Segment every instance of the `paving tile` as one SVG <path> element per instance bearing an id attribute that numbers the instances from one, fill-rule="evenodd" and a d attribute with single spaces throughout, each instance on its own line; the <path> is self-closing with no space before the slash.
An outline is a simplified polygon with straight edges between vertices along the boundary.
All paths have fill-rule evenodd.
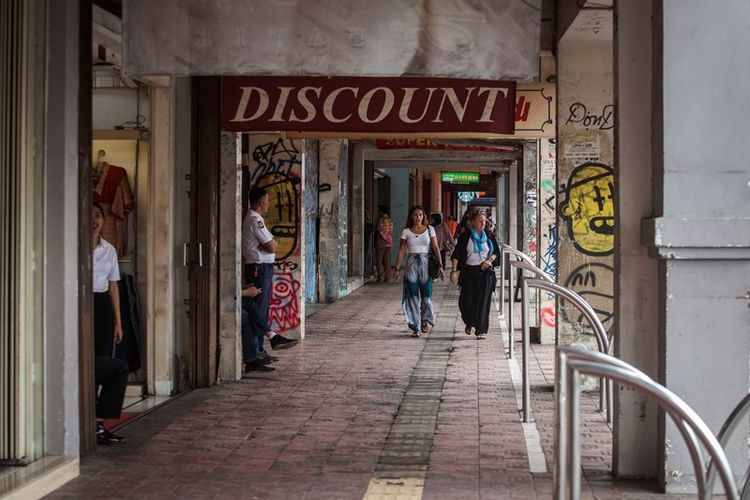
<path id="1" fill-rule="evenodd" d="M 377 485 L 399 488 L 398 484 L 416 486 L 409 491 L 424 499 L 515 499 L 550 498 L 552 491 L 551 473 L 531 474 L 505 346 L 505 323 L 491 315 L 491 334 L 484 342 L 465 335 L 456 305 L 457 292 L 444 282 L 435 282 L 433 299 L 438 323 L 431 333 L 418 339 L 410 338 L 400 311 L 401 285 L 369 285 L 307 317 L 307 337 L 299 346 L 279 354 L 278 371 L 192 392 L 125 426 L 120 432 L 129 438 L 123 446 L 104 447 L 81 460 L 81 475 L 49 496 L 53 498 L 155 498 L 361 499 Z M 611 480 L 611 427 L 597 410 L 598 394 L 584 393 L 582 401 L 583 498 L 684 498 L 658 494 L 652 483 Z M 546 461 L 552 464 L 554 397 L 549 387 L 554 378 L 554 346 L 531 345 L 532 408 Z M 520 329 L 520 306 L 516 309 Z"/>

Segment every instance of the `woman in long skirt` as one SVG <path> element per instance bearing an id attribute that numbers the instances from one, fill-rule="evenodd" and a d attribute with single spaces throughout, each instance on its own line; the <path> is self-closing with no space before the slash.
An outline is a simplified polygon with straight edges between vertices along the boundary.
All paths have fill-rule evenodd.
<path id="1" fill-rule="evenodd" d="M 402 307 L 409 328 L 413 337 L 419 337 L 421 332 L 426 334 L 435 323 L 435 319 L 432 306 L 432 281 L 428 273 L 429 251 L 431 246 L 437 255 L 440 255 L 434 229 L 427 224 L 425 212 L 421 206 L 415 206 L 410 209 L 405 228 L 401 231 L 401 239 L 394 274 L 395 280 L 399 277 L 401 264 L 407 249 L 409 254 L 403 274 L 403 284 Z"/>
<path id="2" fill-rule="evenodd" d="M 484 339 L 489 329 L 489 315 L 491 303 L 491 297 L 496 285 L 496 278 L 493 268 L 499 265 L 500 253 L 498 244 L 491 232 L 485 229 L 486 217 L 483 211 L 472 209 L 467 214 L 469 230 L 463 232 L 458 238 L 455 249 L 451 257 L 452 269 L 450 276 L 451 283 L 458 284 L 460 289 L 459 304 L 462 319 L 466 326 L 465 331 L 467 335 L 475 334 L 478 339 Z"/>

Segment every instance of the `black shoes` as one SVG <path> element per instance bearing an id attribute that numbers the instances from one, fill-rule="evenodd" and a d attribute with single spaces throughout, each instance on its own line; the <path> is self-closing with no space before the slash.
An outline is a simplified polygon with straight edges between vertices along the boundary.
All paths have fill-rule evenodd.
<path id="1" fill-rule="evenodd" d="M 257 357 L 262 360 L 264 364 L 269 364 L 277 362 L 279 358 L 275 356 L 272 356 L 264 352 L 260 352 Z"/>
<path id="2" fill-rule="evenodd" d="M 96 436 L 97 444 L 105 445 L 114 444 L 118 444 L 124 442 L 127 438 L 120 436 L 118 436 L 112 433 L 105 428 L 102 422 L 96 422 Z"/>
<path id="3" fill-rule="evenodd" d="M 256 359 L 250 362 L 246 362 L 244 370 L 246 372 L 255 371 L 264 372 L 268 372 L 275 371 L 275 368 L 268 366 L 266 362 L 260 358 L 256 358 Z"/>
<path id="4" fill-rule="evenodd" d="M 293 347 L 298 344 L 299 341 L 294 339 L 289 339 L 280 335 L 276 334 L 270 339 L 270 343 L 273 350 L 281 349 L 285 349 Z"/>

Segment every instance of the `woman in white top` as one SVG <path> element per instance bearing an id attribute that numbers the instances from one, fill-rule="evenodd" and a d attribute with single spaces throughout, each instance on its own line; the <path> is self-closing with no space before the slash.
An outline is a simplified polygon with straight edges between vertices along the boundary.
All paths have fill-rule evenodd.
<path id="1" fill-rule="evenodd" d="M 96 439 L 98 444 L 118 444 L 126 439 L 112 433 L 104 426 L 104 419 L 120 419 L 128 378 L 128 367 L 127 362 L 114 358 L 114 343 L 120 343 L 123 335 L 120 312 L 120 299 L 118 285 L 120 278 L 117 253 L 114 247 L 100 236 L 104 224 L 105 212 L 99 203 L 92 203 L 92 264 L 94 303 L 94 338 L 95 352 L 94 369 L 96 392 Z"/>
<path id="2" fill-rule="evenodd" d="M 427 224 L 426 216 L 424 210 L 421 206 L 415 206 L 410 209 L 406 226 L 402 231 L 400 244 L 393 278 L 398 279 L 400 272 L 400 267 L 405 253 L 408 249 L 409 256 L 406 262 L 403 277 L 403 285 L 402 308 L 413 337 L 419 337 L 421 331 L 426 334 L 435 321 L 432 305 L 432 283 L 428 270 L 428 256 L 431 245 L 437 256 L 440 254 L 434 229 Z"/>
<path id="3" fill-rule="evenodd" d="M 117 254 L 115 248 L 100 236 L 105 217 L 102 207 L 95 202 L 92 207 L 93 219 L 92 244 L 93 260 L 94 323 L 95 345 L 95 356 L 113 357 L 114 344 L 122 340 L 122 328 L 120 312 L 120 300 L 118 284 L 120 278 Z"/>

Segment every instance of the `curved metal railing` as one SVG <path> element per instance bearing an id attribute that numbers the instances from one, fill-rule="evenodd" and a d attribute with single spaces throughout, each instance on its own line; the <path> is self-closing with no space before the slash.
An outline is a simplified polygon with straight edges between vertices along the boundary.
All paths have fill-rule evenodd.
<path id="1" fill-rule="evenodd" d="M 717 437 L 723 449 L 725 449 L 733 433 L 742 422 L 745 422 L 747 417 L 750 413 L 750 394 L 747 394 L 735 407 L 729 415 L 722 426 Z M 739 484 L 742 485 L 741 494 L 741 498 L 744 500 L 750 499 L 750 469 L 747 469 Z M 712 460 L 709 464 L 707 476 L 707 490 L 712 493 L 716 475 L 716 466 Z"/>
<path id="2" fill-rule="evenodd" d="M 523 351 L 522 358 L 522 408 L 524 422 L 530 422 L 530 388 L 528 362 L 530 338 L 527 297 L 529 287 L 540 289 L 565 297 L 575 306 L 588 321 L 594 332 L 599 352 L 608 355 L 610 350 L 608 337 L 605 329 L 591 305 L 578 294 L 558 284 L 545 280 L 530 278 L 523 278 L 522 283 L 522 299 L 523 303 L 522 312 L 522 333 L 523 337 L 522 346 Z M 599 386 L 599 403 L 600 411 L 606 411 L 607 423 L 611 422 L 612 394 L 611 384 L 602 379 Z"/>
<path id="3" fill-rule="evenodd" d="M 514 351 L 515 347 L 515 322 L 513 313 L 514 303 L 514 280 L 512 266 L 515 265 L 522 269 L 521 277 L 523 278 L 523 269 L 532 273 L 538 278 L 554 283 L 554 280 L 547 274 L 536 266 L 527 255 L 505 244 L 501 244 L 501 255 L 502 269 L 500 305 L 502 310 L 504 303 L 504 279 L 506 260 L 508 265 L 508 316 L 507 320 L 508 330 L 508 358 L 513 359 L 515 355 Z M 511 262 L 511 258 L 515 258 L 517 262 Z"/>
<path id="4" fill-rule="evenodd" d="M 558 347 L 556 373 L 555 438 L 554 498 L 558 500 L 567 499 L 577 500 L 580 496 L 580 389 L 579 385 L 580 375 L 585 374 L 606 378 L 642 391 L 654 399 L 671 417 L 681 432 L 690 452 L 696 474 L 699 498 L 704 499 L 710 498 L 711 492 L 707 484 L 701 446 L 706 450 L 721 479 L 727 499 L 735 500 L 739 498 L 730 465 L 720 443 L 700 417 L 681 399 L 673 393 L 630 365 L 607 354 L 568 348 Z"/>

